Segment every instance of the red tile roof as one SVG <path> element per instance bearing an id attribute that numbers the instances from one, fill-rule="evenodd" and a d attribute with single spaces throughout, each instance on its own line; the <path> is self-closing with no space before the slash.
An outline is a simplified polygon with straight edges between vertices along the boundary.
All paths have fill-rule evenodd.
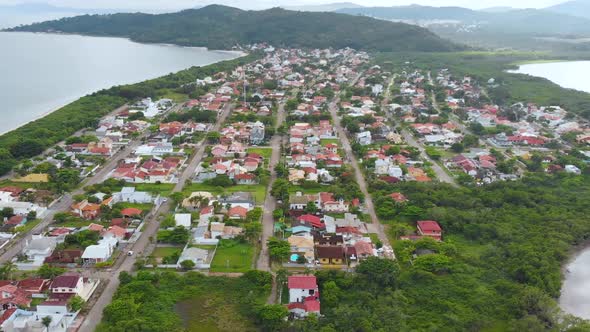
<path id="1" fill-rule="evenodd" d="M 438 232 L 442 231 L 441 227 L 439 225 L 436 221 L 428 220 L 424 221 L 418 221 L 417 223 L 419 228 L 424 232 L 433 232 L 438 231 Z"/>
<path id="2" fill-rule="evenodd" d="M 142 210 L 135 208 L 126 208 L 121 211 L 121 212 L 123 216 L 137 216 L 141 215 L 142 211 Z"/>
<path id="3" fill-rule="evenodd" d="M 81 277 L 79 275 L 75 274 L 76 275 L 63 275 L 56 277 L 53 281 L 51 285 L 51 288 L 74 288 L 76 287 L 78 282 Z"/>
<path id="4" fill-rule="evenodd" d="M 318 287 L 317 284 L 317 280 L 315 276 L 297 275 L 295 276 L 289 276 L 288 279 L 288 288 L 291 289 L 315 289 Z"/>

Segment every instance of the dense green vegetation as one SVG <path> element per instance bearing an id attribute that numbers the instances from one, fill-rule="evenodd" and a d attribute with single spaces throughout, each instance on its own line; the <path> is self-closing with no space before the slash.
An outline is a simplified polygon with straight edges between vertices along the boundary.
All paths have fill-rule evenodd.
<path id="1" fill-rule="evenodd" d="M 554 300 L 559 294 L 561 283 L 560 268 L 573 246 L 587 241 L 590 228 L 585 210 L 590 204 L 590 176 L 555 176 L 533 175 L 520 182 L 504 182 L 482 187 L 456 188 L 446 185 L 403 183 L 394 185 L 378 182 L 372 184 L 372 193 L 375 198 L 399 191 L 409 198 L 409 203 L 391 208 L 392 221 L 389 221 L 392 238 L 415 231 L 415 220 L 436 219 L 444 229 L 445 243 L 394 241 L 399 268 L 387 268 L 393 276 L 390 282 L 369 281 L 363 274 L 354 276 L 336 272 L 322 272 L 318 274 L 321 280 L 322 312 L 327 317 L 318 324 L 339 331 L 377 330 L 426 331 L 533 331 L 568 330 L 563 327 L 575 320 L 560 313 Z M 383 266 L 369 269 L 376 276 L 383 275 Z M 376 199 L 376 208 L 380 209 L 387 205 L 384 200 Z"/>
<path id="2" fill-rule="evenodd" d="M 200 273 L 190 272 L 182 275 L 172 272 L 155 272 L 141 271 L 134 277 L 123 271 L 120 276 L 121 285 L 117 291 L 112 302 L 105 308 L 103 321 L 96 330 L 113 332 L 122 331 L 183 331 L 183 326 L 189 330 L 228 331 L 253 331 L 255 322 L 263 326 L 274 323 L 270 320 L 265 320 L 263 314 L 267 308 L 264 304 L 269 291 L 272 278 L 268 272 L 251 271 L 238 278 L 214 277 L 206 277 Z"/>
<path id="3" fill-rule="evenodd" d="M 316 13 L 289 11 L 278 8 L 261 11 L 245 11 L 235 8 L 216 5 L 212 5 L 199 9 L 186 10 L 177 13 L 154 15 L 137 13 L 131 14 L 87 15 L 40 23 L 12 29 L 14 31 L 56 31 L 94 35 L 122 36 L 141 42 L 169 43 L 190 46 L 203 46 L 214 49 L 228 49 L 238 45 L 266 42 L 276 46 L 319 48 L 338 48 L 351 47 L 357 49 L 363 49 L 385 51 L 447 51 L 462 48 L 437 36 L 424 28 L 400 23 L 387 22 L 366 17 L 354 17 L 342 14 L 328 13 Z"/>
<path id="4" fill-rule="evenodd" d="M 399 71 L 401 67 L 416 68 L 431 71 L 434 77 L 439 69 L 448 68 L 452 74 L 469 76 L 477 80 L 481 84 L 485 84 L 490 78 L 494 78 L 498 87 L 485 87 L 491 100 L 500 105 L 509 105 L 519 102 L 527 103 L 532 102 L 543 106 L 558 105 L 571 112 L 590 119 L 590 94 L 570 89 L 565 89 L 547 79 L 521 74 L 514 74 L 506 71 L 512 69 L 517 69 L 516 62 L 523 62 L 537 60 L 558 60 L 554 57 L 543 53 L 495 52 L 462 52 L 460 53 L 432 53 L 390 54 L 384 53 L 376 55 L 376 61 L 387 68 Z M 559 59 L 570 59 L 565 56 Z"/>
<path id="5" fill-rule="evenodd" d="M 203 67 L 194 67 L 158 78 L 131 85 L 117 86 L 88 95 L 46 116 L 0 136 L 0 175 L 6 174 L 20 160 L 32 157 L 41 153 L 58 142 L 64 140 L 79 130 L 89 127 L 94 128 L 97 124 L 99 119 L 123 104 L 148 96 L 154 98 L 162 97 L 172 89 L 184 93 L 187 88 L 182 86 L 195 80 L 221 72 L 229 71 L 242 64 L 251 62 L 258 57 L 256 53 L 233 60 L 225 61 Z"/>

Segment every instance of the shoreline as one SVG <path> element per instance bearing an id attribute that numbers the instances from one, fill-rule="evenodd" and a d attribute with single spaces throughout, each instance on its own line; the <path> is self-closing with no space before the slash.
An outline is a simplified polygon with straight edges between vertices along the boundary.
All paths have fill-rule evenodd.
<path id="1" fill-rule="evenodd" d="M 68 35 L 83 37 L 98 38 L 109 38 L 123 39 L 135 44 L 148 45 L 153 45 L 165 47 L 183 48 L 217 53 L 231 55 L 231 58 L 226 59 L 222 59 L 205 64 L 199 65 L 194 65 L 184 68 L 179 69 L 174 73 L 194 67 L 202 67 L 212 65 L 220 62 L 233 60 L 248 55 L 246 52 L 234 50 L 210 50 L 205 47 L 188 47 L 171 44 L 155 43 L 140 43 L 124 37 L 98 36 L 93 36 L 77 34 L 38 32 L 14 31 L 15 32 L 2 30 L 0 33 L 24 33 L 29 34 Z M 105 86 L 74 97 L 64 97 L 65 102 L 61 102 L 56 106 L 50 108 L 22 123 L 5 130 L 0 130 L 0 136 L 7 134 L 24 126 L 28 125 L 49 115 L 84 97 L 105 89 L 109 89 L 115 86 L 131 85 L 159 78 L 168 75 L 166 73 L 162 74 L 156 74 L 137 81 L 125 83 L 114 84 L 110 86 Z"/>

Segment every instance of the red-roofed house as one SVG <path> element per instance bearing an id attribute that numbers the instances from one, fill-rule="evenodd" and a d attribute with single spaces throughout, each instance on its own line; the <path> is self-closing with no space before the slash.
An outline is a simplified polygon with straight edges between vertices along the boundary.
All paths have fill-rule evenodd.
<path id="1" fill-rule="evenodd" d="M 438 241 L 442 241 L 442 230 L 439 224 L 435 221 L 429 220 L 425 220 L 427 221 L 418 221 L 417 224 L 418 231 L 420 235 L 427 236 L 431 237 Z"/>
<path id="2" fill-rule="evenodd" d="M 136 217 L 141 216 L 142 212 L 142 210 L 135 208 L 126 208 L 122 210 L 121 213 L 123 216 L 124 217 Z"/>
<path id="3" fill-rule="evenodd" d="M 245 219 L 247 215 L 248 209 L 245 208 L 241 206 L 237 206 L 230 208 L 228 212 L 228 217 L 231 219 Z"/>
<path id="4" fill-rule="evenodd" d="M 23 307 L 29 307 L 31 302 L 31 295 L 26 292 L 18 287 L 14 285 L 6 285 L 1 287 L 0 288 L 0 303 L 2 310 L 7 310 L 12 308 Z"/>
<path id="5" fill-rule="evenodd" d="M 318 217 L 313 215 L 308 214 L 304 214 L 297 218 L 298 221 L 303 223 L 308 224 L 315 228 L 325 228 L 325 224 L 321 222 L 321 218 Z"/>
<path id="6" fill-rule="evenodd" d="M 309 313 L 313 313 L 319 316 L 320 312 L 320 301 L 313 299 L 307 299 L 303 302 L 288 303 L 288 308 L 289 312 L 293 313 L 297 318 L 303 318 L 309 315 Z"/>
<path id="7" fill-rule="evenodd" d="M 389 195 L 395 202 L 401 203 L 406 202 L 409 200 L 403 194 L 398 192 L 395 192 Z"/>
<path id="8" fill-rule="evenodd" d="M 305 298 L 312 297 L 318 299 L 319 295 L 319 290 L 316 277 L 312 275 L 296 275 L 288 277 L 289 301 L 290 303 L 297 302 L 304 302 Z"/>

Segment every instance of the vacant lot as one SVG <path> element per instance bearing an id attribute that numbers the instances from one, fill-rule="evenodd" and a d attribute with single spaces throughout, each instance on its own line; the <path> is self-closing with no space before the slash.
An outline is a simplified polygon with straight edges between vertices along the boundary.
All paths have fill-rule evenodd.
<path id="1" fill-rule="evenodd" d="M 219 244 L 211 265 L 211 272 L 244 272 L 250 270 L 252 266 L 252 262 L 254 251 L 252 245 L 246 243 L 242 243 L 232 240 L 221 240 Z"/>

